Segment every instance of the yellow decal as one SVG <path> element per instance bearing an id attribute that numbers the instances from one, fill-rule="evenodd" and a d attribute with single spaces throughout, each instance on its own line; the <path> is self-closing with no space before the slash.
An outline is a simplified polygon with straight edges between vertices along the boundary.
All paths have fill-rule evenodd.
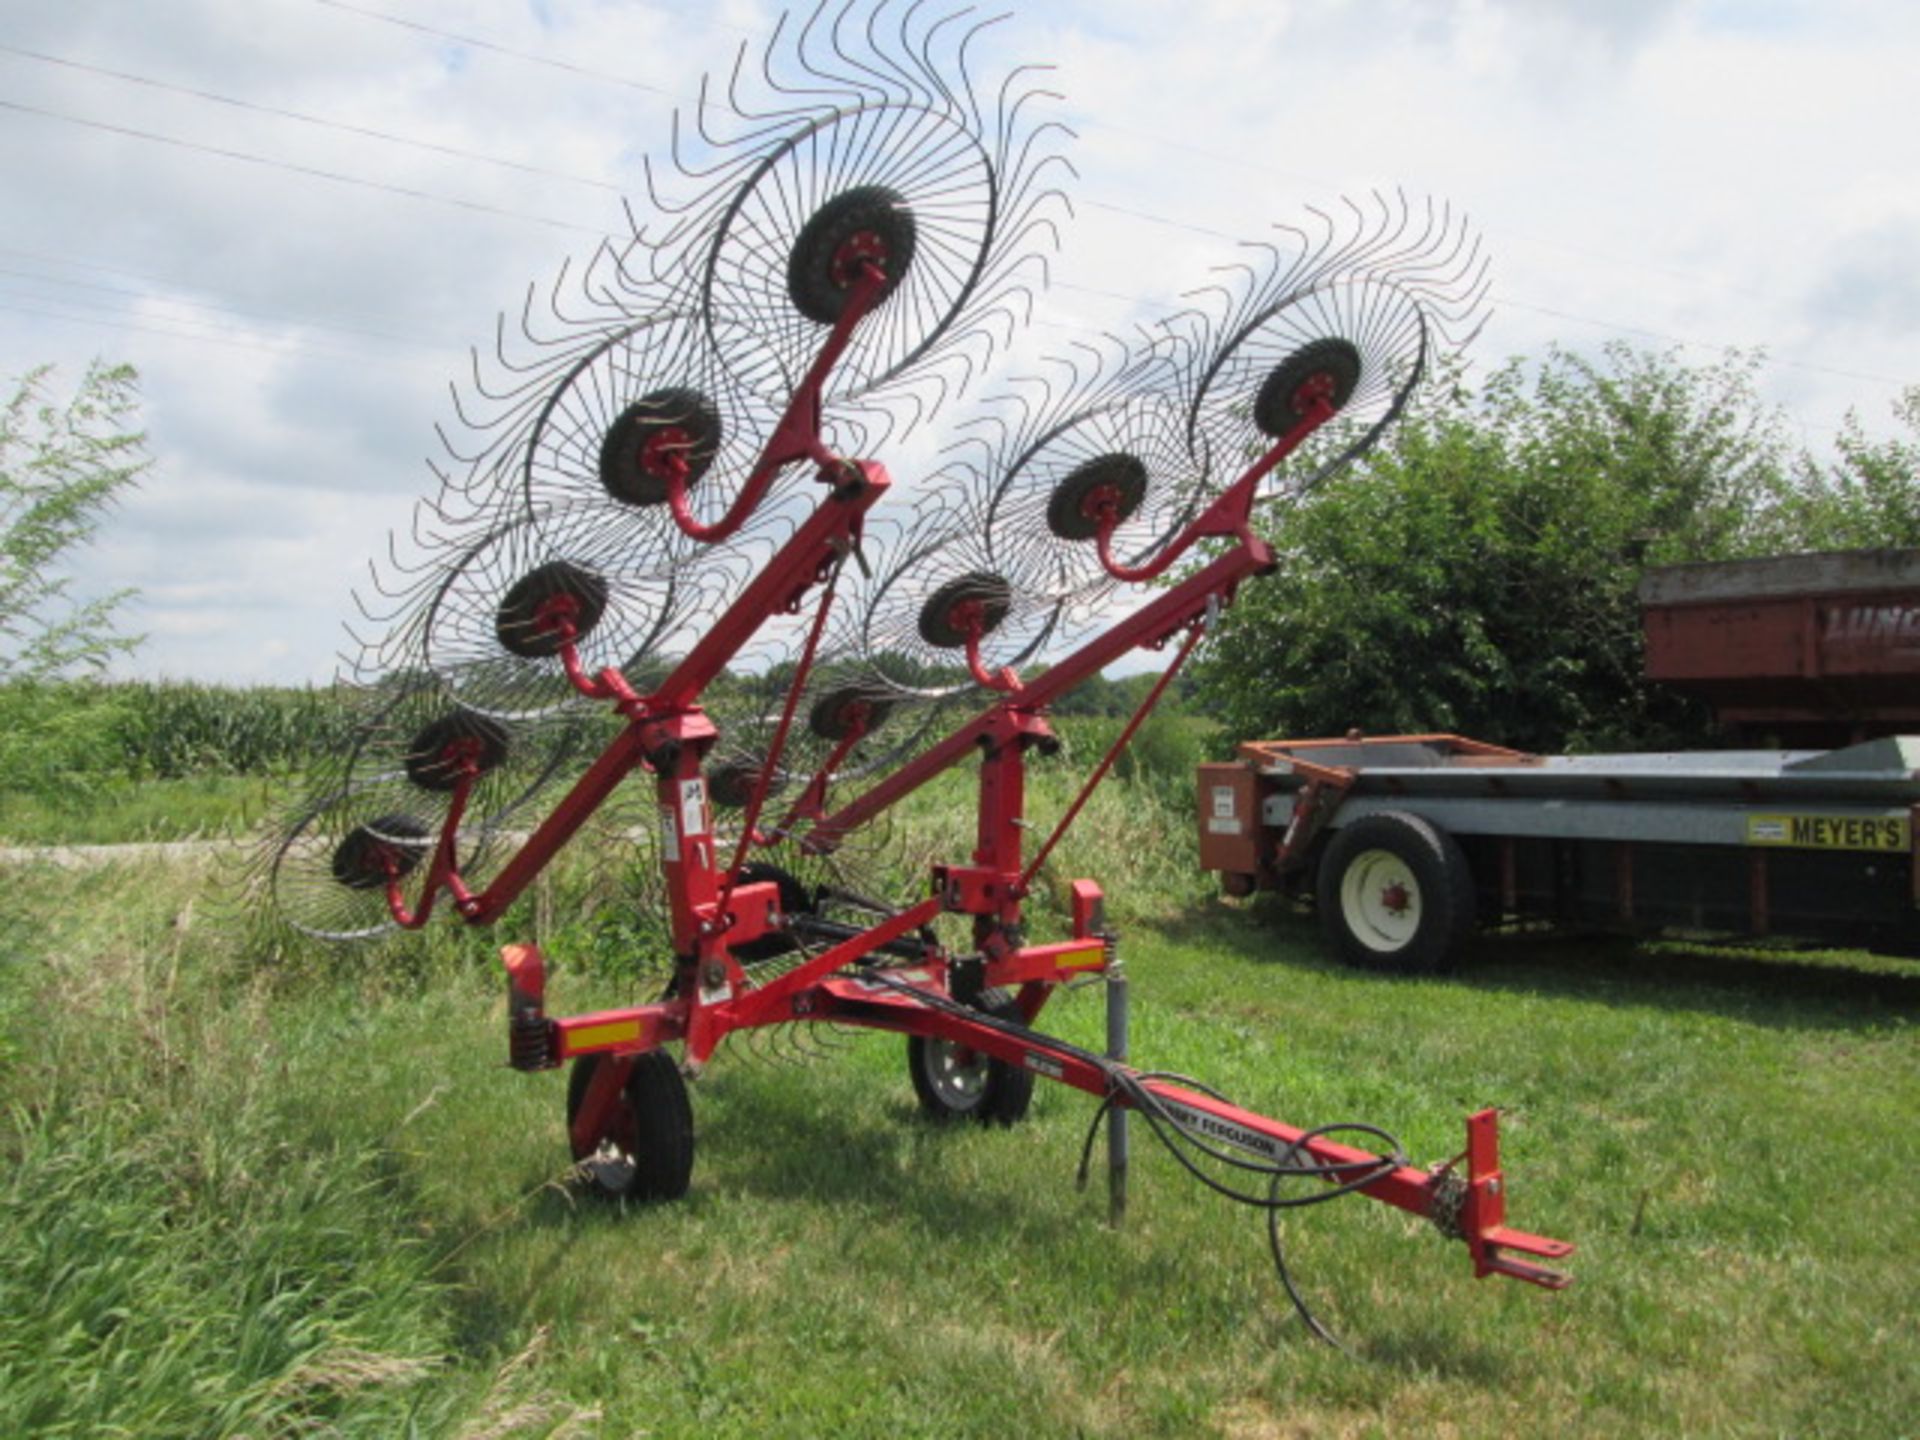
<path id="1" fill-rule="evenodd" d="M 625 1043 L 637 1043 L 641 1037 L 641 1021 L 637 1018 L 605 1022 L 576 1028 L 566 1031 L 566 1049 L 569 1054 L 597 1048 Z"/>
<path id="2" fill-rule="evenodd" d="M 1871 817 L 1773 814 L 1748 816 L 1746 838 L 1749 845 L 1793 848 L 1901 852 L 1911 849 L 1910 825 L 1907 817 Z"/>

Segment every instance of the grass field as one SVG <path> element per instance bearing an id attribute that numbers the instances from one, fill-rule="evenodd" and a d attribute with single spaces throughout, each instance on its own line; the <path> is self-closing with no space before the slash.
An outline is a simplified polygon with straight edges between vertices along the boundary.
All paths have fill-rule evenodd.
<path id="1" fill-rule="evenodd" d="M 284 784 L 264 777 L 225 775 L 174 779 L 135 781 L 121 777 L 107 778 L 70 793 L 0 789 L 0 843 L 13 846 L 157 842 L 246 835 L 267 820 L 284 798 Z"/>
<path id="2" fill-rule="evenodd" d="M 1218 902 L 1144 830 L 1093 815 L 1141 875 L 1172 871 L 1125 920 L 1138 1060 L 1200 1075 L 1244 1103 L 1298 1123 L 1361 1118 L 1387 1126 L 1423 1162 L 1454 1154 L 1468 1110 L 1503 1104 L 1514 1223 L 1578 1241 L 1576 1288 L 1560 1294 L 1470 1277 L 1463 1249 L 1402 1215 L 1355 1198 L 1287 1224 L 1295 1275 L 1355 1357 L 1311 1341 L 1274 1280 L 1258 1218 L 1203 1193 L 1158 1152 L 1139 1154 L 1128 1223 L 1109 1229 L 1102 1186 L 1077 1194 L 1071 1176 L 1090 1102 L 1046 1086 L 1014 1131 L 941 1130 L 918 1119 L 895 1038 L 824 1036 L 834 1053 L 798 1067 L 727 1052 L 693 1091 L 701 1149 L 686 1202 L 631 1210 L 598 1202 L 567 1180 L 558 1076 L 506 1072 L 493 943 L 567 925 L 564 882 L 489 935 L 445 935 L 341 952 L 268 944 L 219 870 L 198 864 L 74 873 L 10 866 L 0 912 L 10 963 L 0 968 L 0 1230 L 0 1435 L 911 1435 L 1902 1435 L 1920 1414 L 1920 1342 L 1914 1334 L 1920 967 L 1857 956 L 1755 956 L 1530 937 L 1488 939 L 1462 978 L 1406 982 L 1331 966 L 1307 921 Z M 554 983 L 563 1010 L 630 998 L 632 985 L 572 969 Z M 1101 1033 L 1099 991 L 1060 998 L 1046 1023 L 1087 1044 Z"/>

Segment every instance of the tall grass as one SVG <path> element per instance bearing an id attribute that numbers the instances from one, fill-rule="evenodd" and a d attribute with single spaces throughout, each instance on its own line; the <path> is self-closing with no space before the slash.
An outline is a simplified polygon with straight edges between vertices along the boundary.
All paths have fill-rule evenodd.
<path id="1" fill-rule="evenodd" d="M 729 1049 L 694 1088 L 700 1148 L 691 1195 L 666 1207 L 607 1207 L 566 1183 L 560 1076 L 506 1073 L 494 942 L 539 937 L 554 950 L 556 1006 L 579 1011 L 631 997 L 633 985 L 584 963 L 568 929 L 595 892 L 590 868 L 560 872 L 490 934 L 442 928 L 377 950 L 262 944 L 210 903 L 207 873 L 145 866 L 84 875 L 14 868 L 0 897 L 0 1234 L 0 1435 L 919 1435 L 1670 1434 L 1904 1434 L 1920 1404 L 1920 1349 L 1911 1330 L 1911 1098 L 1920 1091 L 1920 973 L 1851 957 L 1738 957 L 1524 940 L 1489 943 L 1465 980 L 1400 981 L 1336 968 L 1298 926 L 1148 886 L 1150 818 L 1108 813 L 1099 864 L 1136 850 L 1143 876 L 1122 945 L 1135 982 L 1135 1055 L 1201 1076 L 1245 1103 L 1303 1124 L 1350 1116 L 1386 1123 L 1421 1161 L 1453 1154 L 1465 1110 L 1503 1102 L 1514 1222 L 1580 1241 L 1577 1288 L 1559 1295 L 1469 1278 L 1461 1248 L 1391 1211 L 1354 1199 L 1286 1225 L 1296 1275 L 1357 1358 L 1312 1343 L 1289 1316 L 1253 1216 L 1219 1204 L 1140 1138 L 1131 1215 L 1118 1231 L 1070 1179 L 1090 1102 L 1048 1085 L 1015 1130 L 939 1129 L 916 1117 L 896 1037 L 858 1038 L 813 1067 L 762 1066 Z M 1101 1005 L 1085 994 L 1059 996 L 1043 1023 L 1077 1043 L 1099 1045 Z"/>
<path id="2" fill-rule="evenodd" d="M 1395 1130 L 1418 1162 L 1454 1154 L 1464 1112 L 1502 1103 L 1514 1223 L 1579 1241 L 1577 1288 L 1559 1296 L 1469 1277 L 1461 1248 L 1395 1212 L 1354 1199 L 1286 1226 L 1295 1273 L 1357 1358 L 1314 1344 L 1290 1316 L 1253 1217 L 1201 1191 L 1139 1135 L 1132 1213 L 1117 1231 L 1070 1179 L 1091 1102 L 1047 1085 L 1012 1131 L 931 1127 L 914 1110 L 897 1037 L 820 1035 L 833 1057 L 809 1068 L 751 1064 L 752 1046 L 725 1050 L 694 1089 L 700 1153 L 687 1199 L 650 1209 L 602 1205 L 568 1181 L 560 1076 L 507 1073 L 495 945 L 534 938 L 550 952 L 557 1014 L 653 997 L 640 964 L 662 943 L 622 854 L 571 853 L 489 933 L 451 925 L 352 950 L 270 934 L 218 901 L 232 877 L 149 864 L 82 874 L 11 865 L 0 896 L 0 1435 L 389 1436 L 1086 1434 L 1091 1436 L 1905 1434 L 1920 1411 L 1920 1343 L 1911 1331 L 1913 1107 L 1920 1080 L 1920 970 L 1861 957 L 1710 957 L 1676 948 L 1492 940 L 1462 980 L 1402 980 L 1339 969 L 1296 921 L 1222 903 L 1195 864 L 1189 742 L 1146 739 L 1124 778 L 1101 789 L 1041 875 L 1035 938 L 1057 923 L 1067 879 L 1091 875 L 1109 891 L 1135 989 L 1134 1053 L 1298 1124 L 1362 1118 Z M 961 769 L 901 806 L 888 893 L 924 887 L 924 865 L 972 848 L 971 774 Z M 1027 815 L 1044 835 L 1105 746 L 1097 727 L 1067 729 L 1067 754 L 1033 766 Z M 1041 1023 L 1076 1044 L 1102 1044 L 1098 998 L 1061 994 Z"/>
<path id="3" fill-rule="evenodd" d="M 262 973 L 242 951 L 248 928 L 213 902 L 207 872 L 143 866 L 85 876 L 14 870 L 0 920 L 13 962 L 0 970 L 0 1235 L 0 1434 L 11 1436 L 545 1435 L 586 1413 L 542 1394 L 521 1350 L 538 1328 L 477 1345 L 445 1237 L 417 1203 L 417 1180 L 399 1160 L 411 1141 L 405 1115 L 373 1128 L 330 1126 L 310 1080 L 318 1050 L 348 1044 L 355 1024 L 314 1026 L 313 984 L 334 992 L 333 1022 L 353 1013 L 339 979 L 300 969 Z M 439 936 L 424 943 L 444 976 L 470 969 Z"/>

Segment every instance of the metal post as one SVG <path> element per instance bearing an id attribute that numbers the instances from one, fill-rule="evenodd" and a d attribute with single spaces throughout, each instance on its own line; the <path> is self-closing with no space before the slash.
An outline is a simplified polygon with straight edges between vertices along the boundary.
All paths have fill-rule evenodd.
<path id="1" fill-rule="evenodd" d="M 1118 1227 L 1126 1212 L 1129 1144 L 1128 1128 L 1129 1112 L 1125 1107 L 1115 1105 L 1108 1114 L 1108 1140 L 1110 1224 Z M 1129 1025 L 1128 980 L 1116 953 L 1107 966 L 1107 1058 L 1123 1064 L 1129 1056 L 1128 1031 Z"/>

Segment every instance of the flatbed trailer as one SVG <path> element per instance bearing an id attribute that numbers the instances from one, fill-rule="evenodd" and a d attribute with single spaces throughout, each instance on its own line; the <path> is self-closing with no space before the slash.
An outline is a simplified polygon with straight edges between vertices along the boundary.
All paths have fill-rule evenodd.
<path id="1" fill-rule="evenodd" d="M 1243 743 L 1235 761 L 1199 767 L 1200 861 L 1235 895 L 1270 889 L 1313 897 L 1329 937 L 1347 962 L 1372 968 L 1433 971 L 1449 967 L 1475 925 L 1521 918 L 1645 931 L 1664 928 L 1733 936 L 1778 936 L 1920 955 L 1920 736 L 1885 737 L 1835 750 L 1538 756 L 1447 734 Z"/>

